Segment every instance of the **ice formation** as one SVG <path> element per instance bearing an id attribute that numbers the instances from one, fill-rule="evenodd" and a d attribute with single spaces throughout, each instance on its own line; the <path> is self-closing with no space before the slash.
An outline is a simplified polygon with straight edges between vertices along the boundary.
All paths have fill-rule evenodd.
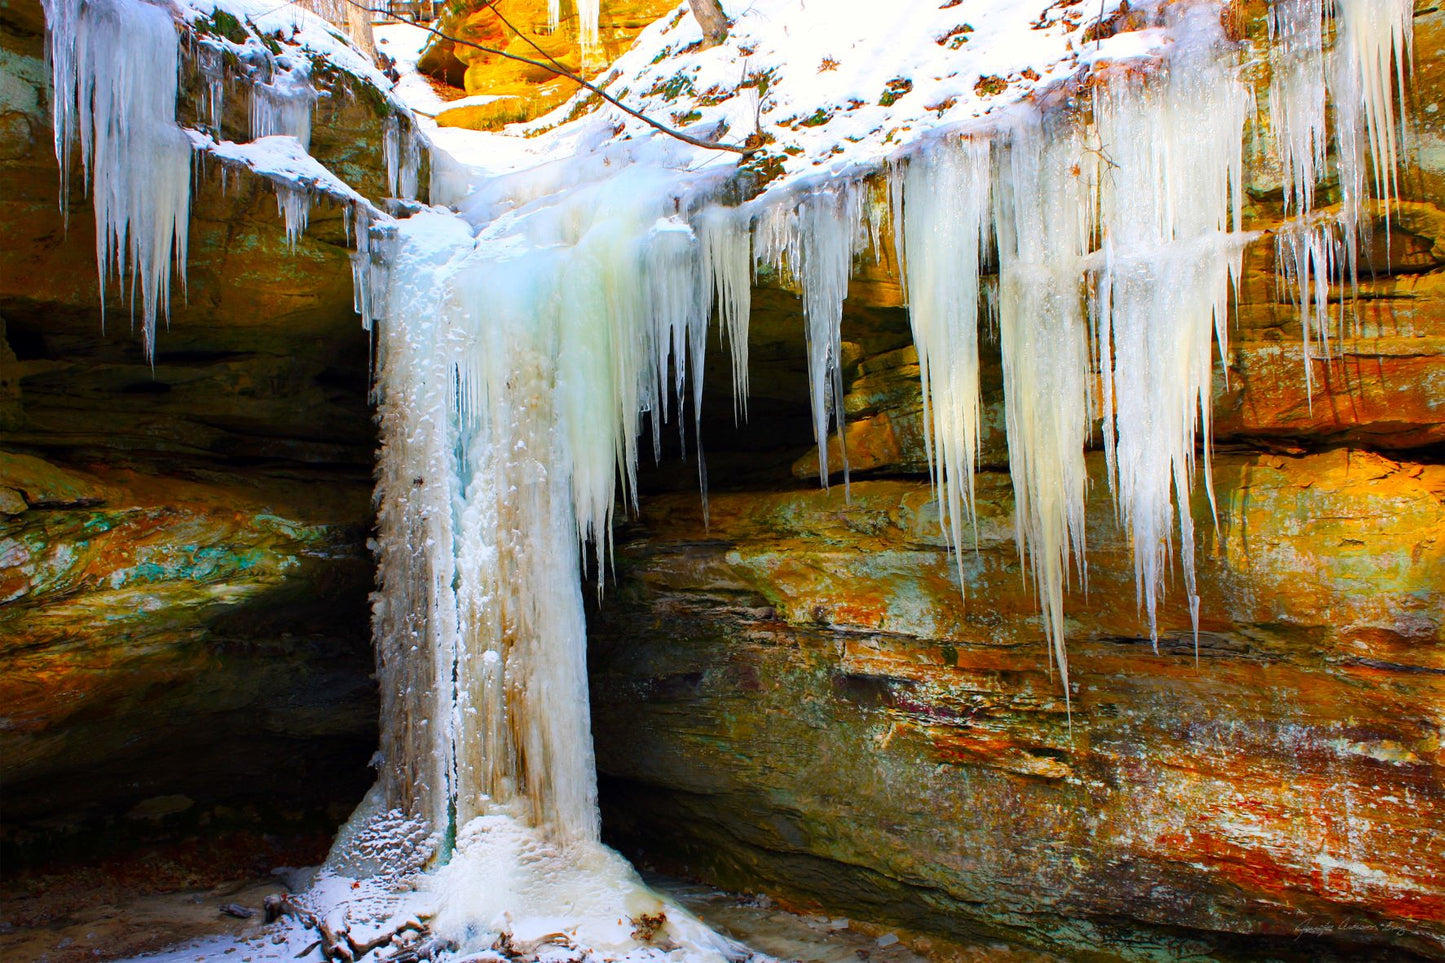
<path id="1" fill-rule="evenodd" d="M 422 147 L 411 125 L 396 115 L 390 115 L 384 123 L 383 151 L 387 174 L 387 184 L 392 196 L 405 200 L 411 200 L 417 197 L 418 178 L 422 152 Z"/>
<path id="2" fill-rule="evenodd" d="M 383 444 L 378 486 L 379 584 L 374 619 L 384 702 L 381 784 L 388 804 L 435 826 L 447 864 L 434 883 L 442 901 L 433 928 L 466 943 L 468 928 L 483 927 L 482 949 L 500 928 L 526 939 L 559 926 L 551 907 L 569 904 L 572 936 L 599 953 L 638 950 L 632 918 L 660 907 L 616 856 L 600 846 L 589 728 L 580 547 L 592 540 L 603 565 L 618 480 L 633 494 L 642 413 L 682 415 L 689 376 L 696 413 L 713 275 L 675 196 L 657 190 L 662 174 L 638 165 L 607 178 L 522 204 L 509 214 L 473 225 L 453 215 L 425 212 L 399 223 L 380 312 L 379 389 Z M 670 910 L 673 939 L 686 940 L 690 959 L 719 959 L 728 947 Z"/>
<path id="3" fill-rule="evenodd" d="M 282 54 L 272 61 L 272 77 L 267 81 L 255 83 L 252 87 L 250 123 L 252 139 L 278 135 L 295 137 L 305 149 L 310 146 L 312 108 L 317 96 L 309 77 L 309 65 L 304 58 Z"/>
<path id="4" fill-rule="evenodd" d="M 1079 159 L 1084 156 L 1083 134 L 1071 118 L 1028 117 L 1011 133 L 1000 166 L 995 205 L 999 266 L 999 340 L 1004 371 L 1005 423 L 1015 500 L 1015 529 L 1018 548 L 1037 588 L 1045 633 L 1068 690 L 1064 634 L 1063 592 L 1072 568 L 1082 572 L 1085 546 L 1084 508 L 1087 480 L 1084 452 L 1093 413 L 1088 382 L 1088 335 L 1082 295 L 1083 260 L 1090 237 L 1093 185 Z"/>
<path id="5" fill-rule="evenodd" d="M 594 56 L 599 42 L 599 34 L 600 0 L 575 0 L 575 7 L 578 18 L 578 36 L 584 51 L 584 57 Z M 550 29 L 555 32 L 560 26 L 562 10 L 561 0 L 548 0 L 548 16 Z"/>
<path id="6" fill-rule="evenodd" d="M 1270 117 L 1284 178 L 1285 211 L 1297 215 L 1293 224 L 1276 235 L 1277 264 L 1301 313 L 1307 393 L 1312 391 L 1311 349 L 1329 360 L 1332 321 L 1342 335 L 1347 314 L 1342 307 L 1332 310 L 1332 284 L 1355 281 L 1359 238 L 1369 230 L 1367 204 L 1371 195 L 1381 205 L 1386 221 L 1398 188 L 1397 174 L 1407 74 L 1410 69 L 1414 5 L 1408 0 L 1275 0 L 1270 9 L 1271 50 Z M 1335 169 L 1339 198 L 1333 209 L 1316 210 L 1315 185 L 1327 171 L 1329 155 L 1326 103 L 1332 107 Z"/>
<path id="7" fill-rule="evenodd" d="M 286 237 L 288 245 L 294 248 L 297 241 L 304 232 L 308 223 L 311 203 L 311 198 L 305 190 L 285 185 L 277 185 L 276 190 L 278 210 L 284 220 Z"/>
<path id="8" fill-rule="evenodd" d="M 701 254 L 708 278 L 704 278 L 704 285 L 710 284 L 720 328 L 730 348 L 735 421 L 746 420 L 748 395 L 748 340 L 751 305 L 751 288 L 754 275 L 751 226 L 747 216 L 735 208 L 717 206 L 706 208 L 694 223 L 701 247 Z"/>
<path id="9" fill-rule="evenodd" d="M 175 118 L 180 61 L 179 38 L 174 21 L 164 9 L 136 0 L 44 0 L 48 29 L 48 54 L 52 70 L 55 149 L 61 172 L 61 207 L 67 207 L 71 151 L 78 133 L 84 170 L 96 217 L 96 256 L 103 307 L 107 278 L 129 279 L 133 320 L 139 288 L 139 310 L 146 358 L 154 358 L 156 315 L 168 312 L 172 268 L 184 284 L 190 206 L 191 144 Z"/>
<path id="10" fill-rule="evenodd" d="M 839 430 L 839 441 L 843 443 L 844 398 L 841 320 L 854 258 L 865 244 L 862 187 L 857 181 L 826 185 L 765 209 L 756 228 L 757 261 L 795 278 L 802 289 L 803 320 L 807 346 L 807 365 L 815 444 L 817 444 L 820 482 L 826 486 L 829 480 L 828 445 L 830 420 Z M 846 487 L 849 474 L 846 444 L 841 444 L 842 472 Z"/>
<path id="11" fill-rule="evenodd" d="M 981 415 L 978 334 L 980 276 L 991 226 L 990 205 L 991 144 L 985 137 L 943 140 L 892 171 L 892 201 L 899 263 L 903 265 L 912 334 L 919 359 L 928 458 L 941 509 L 940 516 L 956 556 L 961 558 L 964 519 L 974 522 L 973 472 L 977 464 Z"/>
<path id="12" fill-rule="evenodd" d="M 959 26 L 948 5 L 907 10 L 899 26 L 918 33 L 916 82 L 896 75 L 901 59 L 866 35 L 877 25 L 865 0 L 840 0 L 836 30 L 811 32 L 804 7 L 737 11 L 729 43 L 662 64 L 693 41 L 676 20 L 655 25 L 616 66 L 636 89 L 692 89 L 709 130 L 742 129 L 780 115 L 772 183 L 745 202 L 729 156 L 700 154 L 607 113 L 537 123 L 529 137 L 431 130 L 430 207 L 394 221 L 307 154 L 313 91 L 307 55 L 252 52 L 252 143 L 219 141 L 220 86 L 201 60 L 211 93 L 211 132 L 183 131 L 174 123 L 179 41 L 171 15 L 140 0 L 47 0 L 56 88 L 56 152 L 64 165 L 77 130 L 97 204 L 98 265 L 139 281 L 148 352 L 172 263 L 183 270 L 191 147 L 271 179 L 293 245 L 317 193 L 346 204 L 358 312 L 375 337 L 382 446 L 377 486 L 379 584 L 373 618 L 383 704 L 378 786 L 347 828 L 313 897 L 319 912 L 379 916 L 428 911 L 436 932 L 480 952 L 501 932 L 538 939 L 565 926 L 576 945 L 624 958 L 718 959 L 740 952 L 668 908 L 669 949 L 633 937 L 633 919 L 661 907 L 617 856 L 600 845 L 587 707 L 582 571 L 606 572 L 616 500 L 636 504 L 639 440 L 650 429 L 656 454 L 665 420 L 692 427 L 702 489 L 702 373 L 712 317 L 729 347 L 736 417 L 746 416 L 750 294 L 756 271 L 775 272 L 800 291 L 820 483 L 839 469 L 845 484 L 843 307 L 855 259 L 893 227 L 920 368 L 928 455 L 947 543 L 963 550 L 980 442 L 979 315 L 996 309 L 1018 548 L 1038 596 L 1044 632 L 1068 702 L 1065 588 L 1085 585 L 1086 448 L 1097 418 L 1117 512 L 1132 541 L 1138 600 L 1153 637 L 1177 524 L 1185 594 L 1198 633 L 1190 502 L 1202 450 L 1207 490 L 1212 357 L 1227 350 L 1227 307 L 1241 268 L 1242 143 L 1253 102 L 1213 1 L 1161 4 L 1145 29 L 1074 48 L 1068 3 L 1040 17 L 1004 3 Z M 1284 204 L 1299 224 L 1277 240 L 1307 316 L 1306 339 L 1325 339 L 1331 281 L 1351 269 L 1367 191 L 1388 203 L 1400 144 L 1393 90 L 1402 87 L 1411 44 L 1409 0 L 1275 0 L 1270 111 L 1285 177 Z M 413 120 L 391 119 L 383 135 L 388 191 L 404 201 L 418 194 L 421 153 Z M 839 82 L 814 65 L 789 75 L 788 44 L 858 62 Z M 1039 55 L 1006 105 L 989 103 L 1022 52 Z M 1339 183 L 1339 211 L 1316 209 L 1332 142 Z M 720 97 L 707 85 L 742 76 L 754 98 Z M 596 0 L 578 3 L 584 43 L 596 43 Z M 369 873 L 390 881 L 352 893 L 352 877 Z M 941 70 L 962 47 L 975 71 Z M 828 464 L 832 431 L 838 430 L 843 463 Z M 402 875 L 414 896 L 387 890 Z M 122 25 L 137 43 L 109 42 Z"/>
<path id="13" fill-rule="evenodd" d="M 1165 78 L 1149 84 L 1126 75 L 1096 89 L 1094 111 L 1100 158 L 1108 161 L 1098 175 L 1101 248 L 1093 311 L 1102 387 L 1105 449 L 1119 513 L 1132 537 L 1137 592 L 1157 644 L 1156 603 L 1168 566 L 1173 520 L 1177 508 L 1182 575 L 1196 638 L 1198 631 L 1198 600 L 1195 590 L 1190 496 L 1194 486 L 1196 442 L 1203 441 L 1206 486 L 1211 497 L 1209 454 L 1213 343 L 1222 361 L 1227 357 L 1227 309 L 1239 274 L 1246 236 L 1240 235 L 1243 179 L 1242 142 L 1251 98 L 1242 81 L 1211 43 L 1203 42 L 1177 53 Z"/>

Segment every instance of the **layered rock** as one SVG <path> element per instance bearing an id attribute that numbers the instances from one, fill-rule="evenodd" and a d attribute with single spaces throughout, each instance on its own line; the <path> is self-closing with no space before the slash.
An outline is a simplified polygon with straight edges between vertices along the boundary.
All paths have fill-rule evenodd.
<path id="1" fill-rule="evenodd" d="M 95 264 L 94 219 L 76 161 L 68 222 L 59 209 L 40 6 L 29 2 L 8 5 L 0 16 L 0 121 L 7 132 L 0 172 L 0 429 L 0 754 L 6 791 L 4 842 L 35 852 L 77 828 L 134 814 L 138 825 L 209 818 L 214 811 L 337 813 L 352 805 L 371 778 L 365 764 L 375 745 L 375 698 L 368 630 L 370 465 L 375 442 L 367 403 L 369 340 L 352 309 L 350 252 L 341 210 L 318 200 L 307 232 L 290 251 L 272 186 L 252 175 L 197 161 L 186 291 L 177 286 L 153 366 L 144 359 L 124 285 L 110 284 L 103 323 Z M 320 97 L 311 147 L 318 157 L 374 199 L 386 194 L 381 139 L 387 109 L 380 95 L 346 75 L 317 73 Z M 228 78 L 222 135 L 247 140 L 248 84 Z M 201 78 L 188 62 L 182 120 L 202 109 Z"/>
<path id="2" fill-rule="evenodd" d="M 1183 929 L 1296 936 L 1313 933 L 1439 952 L 1445 897 L 1437 871 L 1445 857 L 1438 708 L 1445 696 L 1440 612 L 1445 604 L 1445 473 L 1354 449 L 1301 456 L 1229 455 L 1216 466 L 1219 526 L 1200 551 L 1201 637 L 1195 654 L 1187 609 L 1176 591 L 1159 616 L 1168 628 L 1158 654 L 1141 638 L 1128 547 L 1111 518 L 1100 459 L 1093 459 L 1089 586 L 1069 596 L 1071 707 L 1050 669 L 1012 538 L 1012 500 L 1006 475 L 979 475 L 979 546 L 956 561 L 946 552 L 928 486 L 906 481 L 855 482 L 853 491 L 714 494 L 708 526 L 694 497 L 653 498 L 620 555 L 619 586 L 594 630 L 594 709 L 600 768 L 610 776 L 617 832 L 659 858 L 679 850 L 692 870 L 946 933 L 990 932 L 1070 951 L 1109 948 L 1135 920 L 1162 928 L 1152 940 L 1202 950 L 1228 949 L 1228 940 Z"/>
<path id="3" fill-rule="evenodd" d="M 466 4 L 441 16 L 441 32 L 470 43 L 459 43 L 444 39 L 433 41 L 419 63 L 422 70 L 465 91 L 468 102 L 442 111 L 436 119 L 439 125 L 491 130 L 509 123 L 534 118 L 561 104 L 578 92 L 578 85 L 544 65 L 550 62 L 591 81 L 629 47 L 639 32 L 677 6 L 670 0 L 617 0 L 603 3 L 599 13 L 597 49 L 583 50 L 575 6 L 567 5 L 555 28 L 551 24 L 546 0 L 522 0 L 497 9 L 490 4 Z"/>

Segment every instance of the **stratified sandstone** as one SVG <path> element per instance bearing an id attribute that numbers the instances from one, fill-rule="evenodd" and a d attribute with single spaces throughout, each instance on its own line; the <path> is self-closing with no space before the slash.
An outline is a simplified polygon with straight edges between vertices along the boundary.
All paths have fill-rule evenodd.
<path id="1" fill-rule="evenodd" d="M 377 723 L 368 628 L 370 473 L 374 439 L 367 402 L 369 341 L 352 309 L 350 253 L 340 209 L 320 201 L 295 251 L 288 250 L 272 187 L 254 176 L 209 165 L 197 171 L 185 294 L 177 284 L 153 366 L 144 359 L 123 284 L 110 284 L 103 319 L 95 263 L 94 218 L 76 162 L 68 223 L 59 210 L 40 4 L 25 0 L 0 9 L 0 386 L 0 753 L 5 800 L 0 844 L 37 855 L 80 828 L 131 819 L 111 840 L 171 818 L 195 824 L 216 814 L 344 812 L 366 788 Z M 373 198 L 383 196 L 382 103 L 377 92 L 322 74 L 312 150 Z M 228 82 L 225 134 L 247 140 L 248 89 Z M 201 103 L 189 96 L 182 116 Z"/>
<path id="2" fill-rule="evenodd" d="M 1179 585 L 1161 612 L 1159 653 L 1141 635 L 1128 548 L 1113 522 L 1099 459 L 1093 460 L 1088 590 L 1069 594 L 1070 704 L 1051 671 L 1013 541 L 1008 478 L 992 471 L 979 476 L 979 543 L 956 563 L 945 550 L 928 486 L 906 481 L 855 482 L 849 504 L 841 491 L 714 494 L 706 527 L 695 495 L 653 498 L 620 553 L 618 585 L 594 627 L 594 707 L 600 769 L 612 777 L 610 814 L 623 839 L 661 857 L 680 851 L 691 871 L 945 933 L 990 932 L 1062 950 L 1132 953 L 1124 942 L 1228 953 L 1232 934 L 1296 938 L 1313 935 L 1439 954 L 1445 941 L 1445 759 L 1438 712 L 1445 703 L 1445 471 L 1353 449 L 1302 456 L 1226 455 L 1216 465 L 1219 529 L 1199 501 L 1201 630 L 1197 655 Z M 1158 928 L 1146 938 L 1124 935 L 1134 923 Z M 1325 951 L 1307 938 L 1294 948 L 1302 955 Z"/>

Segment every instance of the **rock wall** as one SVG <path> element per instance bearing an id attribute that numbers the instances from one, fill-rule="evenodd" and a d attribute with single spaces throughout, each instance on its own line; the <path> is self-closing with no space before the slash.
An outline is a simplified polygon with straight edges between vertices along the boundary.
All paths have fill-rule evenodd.
<path id="1" fill-rule="evenodd" d="M 465 2 L 451 7 L 440 16 L 441 32 L 468 42 L 461 44 L 438 38 L 426 50 L 419 65 L 422 70 L 466 95 L 470 102 L 441 111 L 436 118 L 439 125 L 488 130 L 541 116 L 578 93 L 578 85 L 537 63 L 549 60 L 590 81 L 596 78 L 627 49 L 642 30 L 660 17 L 673 13 L 677 5 L 673 0 L 611 0 L 600 5 L 597 50 L 584 51 L 579 40 L 579 25 L 575 6 L 567 3 L 555 31 L 550 24 L 546 0 L 517 0 L 500 9 L 489 3 Z"/>
<path id="2" fill-rule="evenodd" d="M 1072 719 L 1051 669 L 1013 536 L 997 345 L 984 346 L 984 430 L 977 544 L 956 560 L 946 553 L 927 481 L 917 363 L 892 264 L 865 261 L 852 285 L 844 323 L 852 492 L 816 490 L 816 452 L 808 449 L 798 344 L 796 299 L 776 287 L 759 289 L 753 323 L 761 362 L 751 435 L 716 422 L 731 409 L 725 393 L 711 394 L 711 519 L 704 520 L 688 468 L 654 471 L 638 518 L 618 535 L 618 572 L 592 628 L 594 724 L 608 827 L 625 850 L 721 882 L 948 936 L 987 933 L 1082 957 L 1335 959 L 1445 957 L 1445 360 L 1445 169 L 1441 165 L 1445 13 L 1417 4 L 1414 142 L 1398 209 L 1376 209 L 1350 324 L 1328 359 L 1312 355 L 1313 399 L 1306 397 L 1301 327 L 1274 267 L 1272 231 L 1281 223 L 1279 179 L 1262 129 L 1250 144 L 1249 227 L 1265 234 L 1249 248 L 1227 358 L 1214 388 L 1216 523 L 1200 490 L 1194 496 L 1202 627 L 1197 653 L 1178 579 L 1161 607 L 1158 653 L 1135 603 L 1131 551 L 1114 518 L 1100 454 L 1091 454 L 1087 592 L 1076 585 L 1067 600 Z M 1262 4 L 1240 5 L 1249 34 L 1262 34 Z M 1265 65 L 1258 65 L 1261 122 L 1268 116 Z"/>
<path id="3" fill-rule="evenodd" d="M 111 840 L 142 835 L 159 822 L 251 822 L 312 815 L 334 824 L 368 786 L 377 714 L 368 628 L 370 475 L 375 442 L 367 400 L 369 341 L 352 309 L 349 251 L 340 210 L 320 203 L 295 251 L 288 251 L 272 188 L 250 174 L 198 163 L 186 293 L 176 287 L 169 326 L 160 331 L 154 368 L 145 361 L 122 286 L 111 284 L 103 325 L 94 254 L 94 219 L 76 161 L 68 224 L 58 209 L 59 174 L 52 149 L 41 7 L 29 0 L 0 7 L 0 350 L 0 778 L 5 782 L 3 841 L 10 853 L 43 854 L 84 828 L 104 829 Z M 312 138 L 316 155 L 372 197 L 383 194 L 379 96 L 325 77 Z M 227 82 L 226 134 L 245 141 L 249 88 Z M 202 98 L 188 95 L 181 111 L 199 109 Z"/>

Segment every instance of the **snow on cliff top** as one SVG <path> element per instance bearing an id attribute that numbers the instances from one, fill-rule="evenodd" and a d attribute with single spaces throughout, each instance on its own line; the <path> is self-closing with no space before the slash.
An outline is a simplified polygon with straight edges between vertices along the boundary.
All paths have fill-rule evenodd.
<path id="1" fill-rule="evenodd" d="M 976 126 L 1097 61 L 1159 55 L 1168 38 L 1164 30 L 1134 31 L 1095 41 L 1089 28 L 1129 9 L 1121 0 L 1059 0 L 1049 5 L 991 0 L 926 0 L 883 8 L 871 0 L 725 0 L 732 25 L 725 43 L 703 50 L 700 28 L 685 6 L 652 24 L 599 81 L 612 95 L 659 122 L 699 138 L 741 145 L 752 135 L 763 137 L 773 191 L 872 167 L 935 131 Z M 635 143 L 632 157 L 719 174 L 737 164 L 738 154 L 684 146 L 585 92 L 546 116 L 496 133 L 428 128 L 436 143 L 475 173 L 503 174 L 628 141 Z"/>
<path id="2" fill-rule="evenodd" d="M 192 23 L 202 20 L 213 20 L 220 13 L 251 25 L 260 35 L 277 36 L 286 43 L 297 46 L 374 86 L 399 107 L 408 106 L 392 89 L 392 82 L 378 70 L 368 57 L 356 49 L 342 31 L 325 20 L 293 3 L 276 0 L 174 0 L 174 6 L 184 19 Z M 244 45 L 228 41 L 213 31 L 207 31 L 209 41 L 231 47 L 244 61 L 245 47 L 256 43 L 252 38 Z"/>

